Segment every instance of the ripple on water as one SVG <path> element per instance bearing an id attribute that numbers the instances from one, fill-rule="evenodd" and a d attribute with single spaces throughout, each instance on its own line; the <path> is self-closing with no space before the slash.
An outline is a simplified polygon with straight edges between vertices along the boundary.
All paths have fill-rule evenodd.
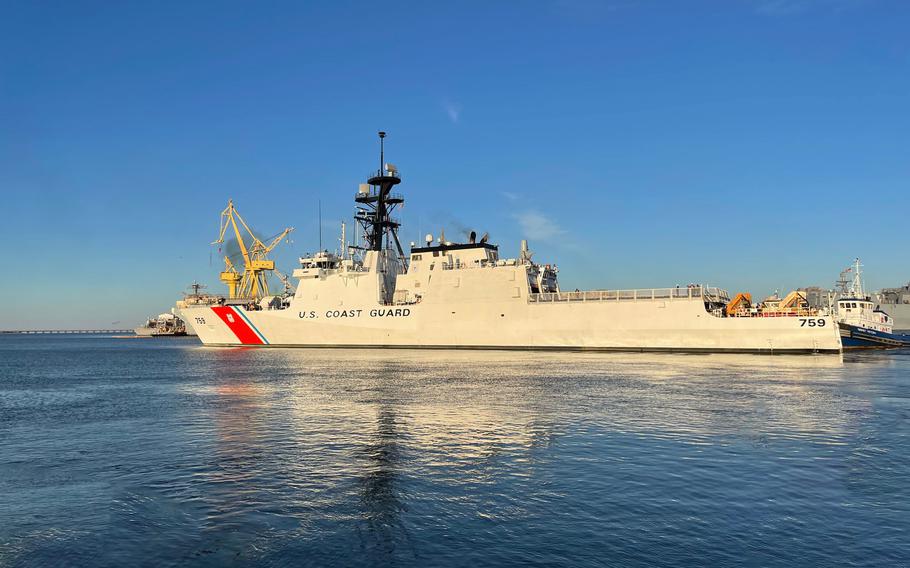
<path id="1" fill-rule="evenodd" d="M 470 565 L 895 565 L 908 564 L 910 432 L 909 356 L 897 352 L 832 357 L 660 356 L 619 354 L 209 349 L 185 340 L 170 342 L 67 338 L 0 338 L 0 565 L 140 566 L 337 564 Z"/>

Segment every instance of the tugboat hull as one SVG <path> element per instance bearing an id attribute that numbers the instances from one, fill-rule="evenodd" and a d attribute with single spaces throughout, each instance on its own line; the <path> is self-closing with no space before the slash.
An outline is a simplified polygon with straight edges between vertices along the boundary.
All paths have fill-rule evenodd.
<path id="1" fill-rule="evenodd" d="M 842 343 L 844 349 L 877 349 L 900 348 L 910 348 L 910 335 L 889 333 L 851 325 L 841 322 L 839 325 Z"/>

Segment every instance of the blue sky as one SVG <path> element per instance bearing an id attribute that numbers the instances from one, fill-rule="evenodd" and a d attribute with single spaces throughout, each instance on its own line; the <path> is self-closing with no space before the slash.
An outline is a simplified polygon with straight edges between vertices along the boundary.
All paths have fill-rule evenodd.
<path id="1" fill-rule="evenodd" d="M 735 0 L 692 2 L 554 0 L 550 2 L 290 3 L 4 2 L 0 22 L 0 181 L 3 214 L 0 236 L 7 247 L 0 328 L 132 325 L 167 308 L 193 278 L 220 290 L 216 235 L 219 212 L 232 197 L 247 220 L 265 235 L 293 225 L 293 239 L 276 254 L 280 266 L 290 271 L 298 254 L 318 248 L 317 204 L 321 199 L 326 243 L 335 238 L 339 221 L 352 215 L 352 193 L 377 161 L 376 130 L 388 130 L 387 156 L 403 173 L 405 242 L 443 227 L 451 240 L 462 226 L 490 232 L 505 256 L 516 256 L 519 238 L 529 238 L 537 260 L 558 263 L 563 287 L 633 288 L 702 282 L 761 295 L 802 285 L 831 285 L 841 268 L 860 255 L 871 287 L 898 285 L 910 279 L 908 212 L 910 201 L 910 3 L 869 0 Z"/>

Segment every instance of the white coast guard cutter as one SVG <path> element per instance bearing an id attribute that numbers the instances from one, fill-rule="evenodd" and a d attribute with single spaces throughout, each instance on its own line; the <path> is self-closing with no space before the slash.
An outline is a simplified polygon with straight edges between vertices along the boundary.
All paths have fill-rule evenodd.
<path id="1" fill-rule="evenodd" d="M 535 263 L 524 240 L 517 258 L 501 258 L 499 247 L 471 233 L 463 243 L 430 236 L 405 253 L 398 237 L 399 224 L 391 214 L 405 199 L 393 190 L 401 181 L 398 170 L 382 161 L 380 169 L 372 173 L 354 197 L 357 207 L 355 219 L 362 228 L 362 241 L 335 254 L 325 251 L 300 259 L 295 292 L 288 298 L 267 297 L 256 303 L 224 300 L 217 305 L 187 306 L 181 311 L 204 344 L 218 346 L 524 349 L 785 353 L 802 352 L 839 352 L 842 344 L 836 321 L 825 311 L 805 311 L 764 318 L 749 312 L 728 313 L 725 307 L 731 298 L 724 290 L 702 286 L 627 290 L 561 291 L 555 265 Z"/>

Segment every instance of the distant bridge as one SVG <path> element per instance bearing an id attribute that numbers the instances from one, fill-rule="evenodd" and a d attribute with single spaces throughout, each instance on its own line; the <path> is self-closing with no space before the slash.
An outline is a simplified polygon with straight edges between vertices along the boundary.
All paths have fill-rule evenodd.
<path id="1" fill-rule="evenodd" d="M 133 329 L 83 329 L 67 330 L 57 329 L 55 330 L 0 330 L 0 334 L 26 334 L 30 335 L 35 334 L 113 334 L 134 333 Z"/>

